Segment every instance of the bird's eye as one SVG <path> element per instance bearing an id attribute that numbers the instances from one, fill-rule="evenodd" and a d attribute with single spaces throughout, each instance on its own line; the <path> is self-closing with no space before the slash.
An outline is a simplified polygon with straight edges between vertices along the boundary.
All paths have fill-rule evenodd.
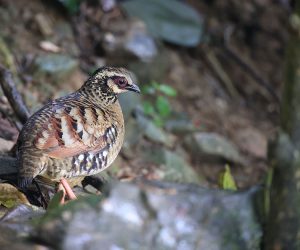
<path id="1" fill-rule="evenodd" d="M 115 84 L 118 85 L 119 88 L 125 88 L 127 85 L 128 84 L 126 79 L 122 77 L 118 77 L 114 79 Z"/>

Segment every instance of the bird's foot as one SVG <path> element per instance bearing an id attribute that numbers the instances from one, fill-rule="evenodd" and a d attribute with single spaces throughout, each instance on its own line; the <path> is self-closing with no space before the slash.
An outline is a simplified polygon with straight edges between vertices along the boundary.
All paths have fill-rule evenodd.
<path id="1" fill-rule="evenodd" d="M 60 203 L 63 204 L 65 203 L 65 196 L 66 196 L 71 200 L 77 199 L 77 198 L 67 181 L 66 179 L 62 178 L 59 183 L 58 188 L 59 191 L 62 190 L 64 194 L 63 195 L 61 200 Z"/>

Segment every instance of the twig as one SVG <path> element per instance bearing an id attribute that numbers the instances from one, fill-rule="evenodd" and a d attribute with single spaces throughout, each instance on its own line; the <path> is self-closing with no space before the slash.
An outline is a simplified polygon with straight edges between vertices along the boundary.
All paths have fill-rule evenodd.
<path id="1" fill-rule="evenodd" d="M 233 99 L 237 100 L 240 96 L 233 83 L 228 75 L 222 67 L 222 66 L 219 62 L 214 52 L 212 51 L 208 51 L 208 52 L 203 54 L 206 56 L 207 60 L 211 67 L 225 86 L 229 94 Z"/>
<path id="2" fill-rule="evenodd" d="M 10 72 L 5 68 L 1 65 L 0 66 L 0 83 L 4 93 L 13 109 L 16 115 L 20 121 L 24 124 L 27 120 L 29 118 L 30 114 L 25 104 L 24 103 L 22 98 L 20 94 L 17 90 L 14 82 L 12 76 L 11 72 Z"/>
<path id="3" fill-rule="evenodd" d="M 262 87 L 267 91 L 269 95 L 271 95 L 274 100 L 279 103 L 279 98 L 277 94 L 275 92 L 270 84 L 258 74 L 256 70 L 244 59 L 241 58 L 236 51 L 235 51 L 231 48 L 227 46 L 224 46 L 224 49 L 227 54 L 235 61 L 240 65 L 243 70 L 247 73 Z"/>
<path id="4" fill-rule="evenodd" d="M 233 31 L 234 33 L 234 29 L 231 25 L 225 29 L 224 34 L 224 45 L 222 46 L 227 54 L 231 58 L 247 73 L 262 87 L 263 93 L 264 95 L 268 95 L 272 97 L 275 101 L 279 103 L 280 100 L 278 96 L 275 92 L 272 87 L 264 78 L 260 76 L 255 68 L 245 59 L 240 56 L 238 52 L 233 49 L 230 45 L 230 41 Z"/>

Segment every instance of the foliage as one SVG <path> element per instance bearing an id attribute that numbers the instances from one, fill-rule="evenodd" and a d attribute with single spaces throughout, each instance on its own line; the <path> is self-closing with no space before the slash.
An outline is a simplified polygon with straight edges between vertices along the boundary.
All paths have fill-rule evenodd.
<path id="1" fill-rule="evenodd" d="M 221 174 L 220 178 L 220 182 L 219 184 L 222 189 L 231 190 L 237 190 L 236 184 L 234 179 L 231 173 L 229 165 L 226 165 L 225 167 L 225 171 Z"/>
<path id="2" fill-rule="evenodd" d="M 172 109 L 168 99 L 170 97 L 175 97 L 177 94 L 176 90 L 170 86 L 165 84 L 160 84 L 154 81 L 142 89 L 143 93 L 150 96 L 155 101 L 144 101 L 143 106 L 145 114 L 151 116 L 154 120 L 155 124 L 158 126 L 163 126 L 164 123 L 166 119 L 170 116 Z"/>
<path id="3" fill-rule="evenodd" d="M 142 19 L 146 24 L 150 32 L 155 36 L 169 42 L 188 47 L 195 46 L 200 42 L 202 34 L 203 22 L 201 17 L 198 12 L 186 3 L 180 1 L 174 0 L 131 0 L 122 2 L 122 6 L 129 15 Z"/>
<path id="4" fill-rule="evenodd" d="M 68 11 L 71 15 L 72 14 L 76 13 L 79 9 L 79 7 L 81 0 L 59 0 Z"/>
<path id="5" fill-rule="evenodd" d="M 51 200 L 48 205 L 48 208 L 46 209 L 50 210 L 54 209 L 60 206 L 60 203 L 64 195 L 64 194 L 63 190 L 61 190 L 55 194 Z"/>

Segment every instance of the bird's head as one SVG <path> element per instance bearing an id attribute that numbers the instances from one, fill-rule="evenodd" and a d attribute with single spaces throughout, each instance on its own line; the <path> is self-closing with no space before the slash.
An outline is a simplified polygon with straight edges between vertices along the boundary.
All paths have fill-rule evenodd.
<path id="1" fill-rule="evenodd" d="M 134 83 L 133 78 L 129 71 L 123 68 L 111 67 L 102 67 L 95 71 L 91 77 L 85 82 L 81 89 L 84 91 L 89 93 L 96 97 L 109 97 L 107 98 L 115 97 L 119 94 L 127 91 L 131 91 L 135 92 L 140 93 L 139 87 Z"/>

